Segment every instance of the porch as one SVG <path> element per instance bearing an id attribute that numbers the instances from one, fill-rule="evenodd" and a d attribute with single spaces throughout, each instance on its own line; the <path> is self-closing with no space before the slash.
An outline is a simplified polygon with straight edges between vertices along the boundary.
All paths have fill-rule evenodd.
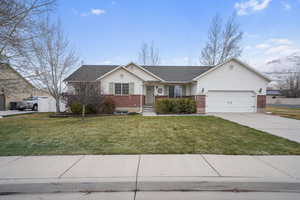
<path id="1" fill-rule="evenodd" d="M 183 83 L 177 84 L 179 83 L 159 84 L 155 84 L 147 83 L 149 84 L 145 84 L 144 88 L 145 102 L 145 106 L 153 106 L 158 99 L 173 98 L 194 98 L 193 89 L 196 88 L 196 84 L 190 83 Z"/>

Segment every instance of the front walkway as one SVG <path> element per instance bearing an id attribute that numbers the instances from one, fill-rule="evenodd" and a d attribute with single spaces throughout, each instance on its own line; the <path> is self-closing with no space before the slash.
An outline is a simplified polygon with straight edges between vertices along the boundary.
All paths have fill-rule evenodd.
<path id="1" fill-rule="evenodd" d="M 211 115 L 213 115 L 231 121 L 259 130 L 267 132 L 271 134 L 279 136 L 300 143 L 300 120 L 286 118 L 278 116 L 259 113 L 215 113 Z"/>
<path id="2" fill-rule="evenodd" d="M 66 156 L 35 156 L 21 157 L 17 156 L 7 157 L 0 157 L 0 193 L 15 192 L 35 193 L 36 192 L 65 192 L 88 191 L 131 191 L 190 190 L 244 190 L 267 191 L 300 191 L 300 156 L 248 156 L 214 155 L 205 155 L 195 154 L 193 155 L 90 155 Z"/>

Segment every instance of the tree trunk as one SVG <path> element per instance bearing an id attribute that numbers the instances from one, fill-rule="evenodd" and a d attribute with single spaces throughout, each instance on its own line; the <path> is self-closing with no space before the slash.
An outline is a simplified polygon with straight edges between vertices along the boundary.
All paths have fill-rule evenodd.
<path id="1" fill-rule="evenodd" d="M 85 115 L 85 104 L 83 104 L 82 109 L 82 119 L 84 119 Z"/>
<path id="2" fill-rule="evenodd" d="M 55 101 L 56 99 L 56 112 L 59 113 L 60 111 L 60 98 L 56 98 Z"/>

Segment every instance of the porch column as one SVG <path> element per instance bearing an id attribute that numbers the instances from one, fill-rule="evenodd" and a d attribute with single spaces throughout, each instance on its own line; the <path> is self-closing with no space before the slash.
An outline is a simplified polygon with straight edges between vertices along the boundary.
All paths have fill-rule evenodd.
<path id="1" fill-rule="evenodd" d="M 204 114 L 205 113 L 206 99 L 206 95 L 196 95 L 195 98 L 197 110 L 197 114 L 198 113 Z"/>
<path id="2" fill-rule="evenodd" d="M 257 112 L 264 112 L 266 105 L 266 95 L 257 95 Z"/>

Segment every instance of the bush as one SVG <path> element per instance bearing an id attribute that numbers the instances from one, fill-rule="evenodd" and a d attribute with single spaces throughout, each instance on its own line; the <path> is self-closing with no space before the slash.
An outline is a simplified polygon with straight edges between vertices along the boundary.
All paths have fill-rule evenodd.
<path id="1" fill-rule="evenodd" d="M 113 114 L 115 111 L 115 103 L 112 98 L 108 97 L 105 97 L 104 101 L 102 106 L 101 113 L 106 114 Z"/>
<path id="2" fill-rule="evenodd" d="M 82 112 L 82 105 L 79 103 L 72 103 L 70 106 L 71 112 L 75 114 L 81 114 Z"/>
<path id="3" fill-rule="evenodd" d="M 185 114 L 196 113 L 196 104 L 195 100 L 186 98 L 181 98 L 179 99 L 160 99 L 156 101 L 155 106 L 155 111 L 160 114 Z"/>
<path id="4" fill-rule="evenodd" d="M 70 106 L 71 112 L 74 114 L 82 114 L 82 110 L 83 106 L 79 103 L 72 103 Z M 94 105 L 90 104 L 88 104 L 85 109 L 85 114 L 94 114 L 98 113 L 97 110 L 97 109 Z"/>
<path id="5" fill-rule="evenodd" d="M 85 109 L 86 114 L 97 114 L 98 113 L 98 109 L 96 105 L 88 104 L 86 107 L 86 111 Z"/>

